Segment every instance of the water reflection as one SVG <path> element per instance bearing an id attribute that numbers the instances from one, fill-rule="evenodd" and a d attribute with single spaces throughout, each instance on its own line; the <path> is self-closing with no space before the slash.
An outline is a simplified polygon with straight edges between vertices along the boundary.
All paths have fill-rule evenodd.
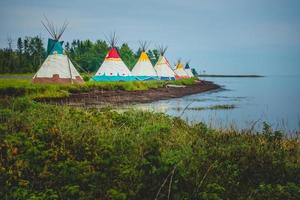
<path id="1" fill-rule="evenodd" d="M 219 90 L 167 100 L 163 100 L 151 103 L 134 105 L 129 107 L 158 112 L 166 113 L 172 116 L 177 116 L 191 123 L 196 123 L 201 121 L 206 123 L 213 127 L 244 129 L 249 129 L 252 127 L 257 130 L 260 130 L 264 121 L 269 122 L 274 129 L 290 132 L 299 131 L 300 113 L 300 94 L 298 86 L 300 85 L 300 77 L 296 76 L 290 77 L 283 77 L 245 78 L 211 78 L 207 79 L 223 86 L 223 89 Z"/>

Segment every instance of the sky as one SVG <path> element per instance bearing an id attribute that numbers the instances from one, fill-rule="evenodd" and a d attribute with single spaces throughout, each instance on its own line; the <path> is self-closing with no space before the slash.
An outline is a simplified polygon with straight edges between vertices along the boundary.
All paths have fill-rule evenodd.
<path id="1" fill-rule="evenodd" d="M 57 25 L 61 25 L 66 19 L 69 23 L 68 28 L 62 37 L 63 41 L 71 41 L 75 39 L 89 39 L 93 41 L 100 39 L 105 39 L 105 35 L 115 31 L 120 42 L 126 42 L 136 51 L 138 47 L 138 41 L 143 40 L 151 42 L 150 48 L 154 48 L 158 45 L 168 45 L 166 56 L 172 64 L 179 58 L 185 61 L 190 60 L 190 65 L 200 72 L 206 71 L 207 74 L 249 74 L 272 75 L 300 75 L 300 0 L 294 0 L 126 0 L 74 0 L 70 1 L 52 0 L 0 0 L 0 48 L 7 47 L 7 37 L 13 38 L 15 46 L 18 37 L 39 35 L 46 41 L 49 35 L 43 27 L 41 21 L 45 15 Z"/>

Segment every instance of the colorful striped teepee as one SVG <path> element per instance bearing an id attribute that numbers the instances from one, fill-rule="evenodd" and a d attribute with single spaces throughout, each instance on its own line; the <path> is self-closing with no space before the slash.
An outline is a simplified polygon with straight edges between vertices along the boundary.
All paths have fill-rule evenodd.
<path id="1" fill-rule="evenodd" d="M 188 78 L 188 75 L 184 69 L 183 63 L 182 65 L 180 58 L 179 60 L 178 58 L 178 61 L 176 65 L 176 69 L 174 71 L 176 75 L 175 76 L 176 79 L 181 79 Z"/>
<path id="2" fill-rule="evenodd" d="M 149 58 L 146 52 L 145 53 L 147 46 L 147 42 L 140 42 L 140 46 L 141 54 L 136 64 L 132 70 L 132 75 L 136 77 L 138 81 L 139 80 L 157 80 L 158 78 L 157 74 L 154 68 L 151 63 Z"/>
<path id="3" fill-rule="evenodd" d="M 111 48 L 106 56 L 104 61 L 92 79 L 96 81 L 129 81 L 136 80 L 134 76 L 133 76 L 128 68 L 122 60 L 115 45 L 116 45 L 116 37 L 115 33 L 110 37 L 110 42 Z"/>
<path id="4" fill-rule="evenodd" d="M 160 80 L 175 80 L 175 74 L 173 70 L 172 70 L 168 61 L 165 57 L 164 54 L 166 52 L 167 48 L 165 47 L 159 47 L 160 55 L 160 56 L 154 68 L 155 69 Z"/>

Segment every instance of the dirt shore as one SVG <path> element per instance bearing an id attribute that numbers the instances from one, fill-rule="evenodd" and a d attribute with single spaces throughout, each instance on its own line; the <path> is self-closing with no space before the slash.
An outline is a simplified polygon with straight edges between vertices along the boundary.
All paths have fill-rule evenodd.
<path id="1" fill-rule="evenodd" d="M 183 97 L 183 96 L 195 94 L 212 90 L 220 89 L 220 86 L 208 81 L 197 81 L 194 85 L 181 87 L 171 86 L 166 87 L 162 88 L 152 89 L 145 91 L 129 91 L 119 90 L 111 91 L 101 90 L 97 90 L 86 93 L 73 93 L 68 97 L 60 98 L 56 98 L 40 99 L 36 101 L 43 102 L 53 104 L 60 104 L 74 106 L 97 106 L 120 105 L 124 105 L 142 103 L 147 103 L 166 99 Z"/>

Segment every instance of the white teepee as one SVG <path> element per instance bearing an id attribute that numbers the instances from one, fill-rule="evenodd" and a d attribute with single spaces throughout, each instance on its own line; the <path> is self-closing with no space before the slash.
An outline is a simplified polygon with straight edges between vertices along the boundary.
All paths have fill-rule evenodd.
<path id="1" fill-rule="evenodd" d="M 190 77 L 194 77 L 194 75 L 189 65 L 189 62 L 187 62 L 185 66 L 185 69 L 184 69 L 188 75 Z"/>
<path id="2" fill-rule="evenodd" d="M 184 69 L 183 63 L 182 65 L 180 58 L 179 60 L 178 58 L 178 61 L 176 65 L 176 69 L 174 71 L 176 75 L 175 74 L 176 79 L 179 79 L 188 78 L 188 75 Z"/>
<path id="3" fill-rule="evenodd" d="M 141 54 L 136 64 L 132 70 L 132 75 L 136 77 L 139 80 L 154 80 L 158 79 L 157 73 L 156 72 L 150 61 L 150 60 L 146 52 L 147 42 L 140 42 L 140 46 Z"/>
<path id="4" fill-rule="evenodd" d="M 116 45 L 116 36 L 114 32 L 112 36 L 111 34 L 110 42 L 111 48 L 106 56 L 104 61 L 92 79 L 96 81 L 126 81 L 135 80 L 135 77 L 133 76 L 128 68 L 122 60 L 115 45 Z"/>
<path id="5" fill-rule="evenodd" d="M 60 29 L 56 28 L 45 16 L 46 23 L 42 23 L 53 39 L 48 39 L 47 53 L 48 55 L 46 59 L 32 79 L 33 83 L 82 83 L 84 82 L 77 70 L 75 68 L 71 61 L 68 57 L 64 52 L 62 45 L 63 45 L 63 41 L 58 41 L 61 37 L 67 26 L 67 23 L 64 23 Z"/>
<path id="6" fill-rule="evenodd" d="M 160 56 L 154 68 L 156 70 L 158 77 L 162 80 L 175 80 L 175 74 L 173 70 L 172 70 L 168 61 L 165 57 L 164 54 L 167 49 L 166 47 L 159 47 L 160 55 Z"/>

